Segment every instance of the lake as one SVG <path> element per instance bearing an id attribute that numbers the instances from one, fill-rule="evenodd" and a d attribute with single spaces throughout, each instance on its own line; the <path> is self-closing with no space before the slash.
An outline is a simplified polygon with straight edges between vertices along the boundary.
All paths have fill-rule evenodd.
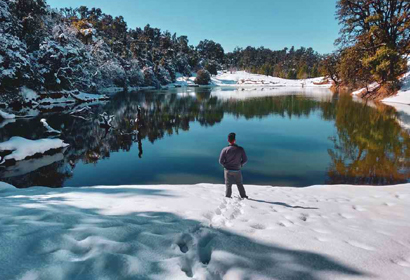
<path id="1" fill-rule="evenodd" d="M 111 100 L 103 103 L 65 107 L 48 106 L 41 109 L 37 117 L 0 124 L 0 141 L 6 141 L 13 136 L 20 136 L 30 139 L 37 139 L 49 137 L 39 119 L 46 118 L 51 127 L 62 131 L 60 138 L 70 145 L 66 150 L 0 167 L 0 180 L 22 187 L 41 185 L 53 187 L 106 185 L 223 183 L 223 170 L 218 161 L 219 153 L 227 144 L 227 135 L 231 132 L 237 133 L 237 143 L 245 148 L 250 160 L 243 170 L 244 184 L 254 184 L 301 187 L 317 184 L 391 184 L 408 182 L 410 175 L 410 140 L 408 132 L 400 126 L 397 113 L 393 108 L 380 104 L 367 104 L 354 100 L 349 95 L 334 95 L 326 90 L 319 93 L 284 90 L 212 88 L 184 88 L 178 89 L 132 93 L 120 93 L 111 96 Z M 114 116 L 111 129 L 100 125 L 100 114 L 105 113 Z M 83 108 L 83 113 L 70 114 Z M 140 117 L 136 122 L 140 106 Z"/>

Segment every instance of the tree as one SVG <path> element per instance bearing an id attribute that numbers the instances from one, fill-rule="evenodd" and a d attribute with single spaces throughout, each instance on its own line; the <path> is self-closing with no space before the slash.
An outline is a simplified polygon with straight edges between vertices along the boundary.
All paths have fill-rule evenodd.
<path id="1" fill-rule="evenodd" d="M 337 17 L 342 28 L 340 32 L 341 37 L 335 42 L 343 48 L 356 46 L 362 50 L 365 58 L 362 62 L 363 65 L 370 67 L 373 78 L 382 84 L 390 83 L 397 84 L 398 80 L 398 75 L 405 72 L 406 68 L 405 58 L 410 54 L 410 1 L 406 0 L 339 0 L 337 3 Z"/>
<path id="2" fill-rule="evenodd" d="M 327 55 L 323 60 L 320 65 L 320 70 L 323 75 L 332 80 L 333 83 L 337 86 L 339 85 L 340 81 L 339 72 L 340 54 L 338 53 L 334 53 Z"/>
<path id="3" fill-rule="evenodd" d="M 215 75 L 219 74 L 217 72 L 217 65 L 215 63 L 211 62 L 208 61 L 205 65 L 205 70 L 207 70 L 210 74 Z"/>
<path id="4" fill-rule="evenodd" d="M 210 73 L 206 70 L 200 70 L 197 72 L 197 76 L 195 80 L 195 83 L 199 85 L 209 85 L 211 78 Z"/>
<path id="5" fill-rule="evenodd" d="M 220 63 L 223 63 L 224 57 L 224 50 L 220 44 L 215 42 L 211 40 L 203 40 L 205 41 L 200 41 L 200 42 L 196 48 L 196 49 L 199 53 L 199 54 L 208 59 L 214 60 Z"/>
<path id="6" fill-rule="evenodd" d="M 340 61 L 338 67 L 339 74 L 340 78 L 343 82 L 344 86 L 351 89 L 355 89 L 359 88 L 366 87 L 372 82 L 372 70 L 367 65 L 363 63 L 363 58 L 365 55 L 364 50 L 357 46 L 353 46 L 348 48 L 347 48 L 341 52 Z"/>
<path id="7" fill-rule="evenodd" d="M 15 1 L 8 1 L 12 12 L 17 17 L 20 22 L 22 27 L 20 37 L 22 39 L 26 42 L 29 51 L 33 51 L 38 50 L 41 40 L 44 35 L 43 21 L 41 17 L 46 14 L 46 2 L 43 0 L 17 0 Z"/>

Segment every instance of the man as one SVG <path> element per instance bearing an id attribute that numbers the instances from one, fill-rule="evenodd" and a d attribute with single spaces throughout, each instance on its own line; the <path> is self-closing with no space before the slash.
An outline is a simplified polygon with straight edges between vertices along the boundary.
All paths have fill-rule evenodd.
<path id="1" fill-rule="evenodd" d="M 224 172 L 226 188 L 226 197 L 230 198 L 232 194 L 232 184 L 236 184 L 241 197 L 243 199 L 248 197 L 244 188 L 243 183 L 241 168 L 246 164 L 248 160 L 244 149 L 236 144 L 236 133 L 229 133 L 228 138 L 229 146 L 224 148 L 221 152 L 219 162 L 224 168 Z"/>

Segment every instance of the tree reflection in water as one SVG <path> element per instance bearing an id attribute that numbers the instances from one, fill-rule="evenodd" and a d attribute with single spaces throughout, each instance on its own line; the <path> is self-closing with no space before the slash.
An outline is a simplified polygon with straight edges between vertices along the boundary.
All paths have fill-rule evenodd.
<path id="1" fill-rule="evenodd" d="M 410 155 L 409 151 L 410 143 L 409 134 L 401 128 L 397 121 L 396 114 L 397 114 L 393 108 L 380 104 L 375 108 L 364 104 L 352 101 L 352 97 L 345 95 L 341 95 L 336 105 L 334 112 L 334 118 L 337 130 L 337 135 L 331 139 L 334 144 L 334 149 L 328 151 L 332 162 L 329 168 L 328 173 L 329 178 L 328 183 L 335 184 L 371 184 L 375 185 L 384 184 L 391 184 L 407 182 L 410 174 L 409 169 L 409 163 Z"/>
<path id="2" fill-rule="evenodd" d="M 143 140 L 153 143 L 167 136 L 176 135 L 181 131 L 189 131 L 191 122 L 197 122 L 204 127 L 213 126 L 223 120 L 225 114 L 248 119 L 272 117 L 293 118 L 308 117 L 313 113 L 318 113 L 323 120 L 335 123 L 337 133 L 329 138 L 334 147 L 328 151 L 331 161 L 327 173 L 327 183 L 334 184 L 344 183 L 363 184 L 388 184 L 404 182 L 409 179 L 409 135 L 398 125 L 396 112 L 392 108 L 380 105 L 372 106 L 353 101 L 351 97 L 342 95 L 320 101 L 304 96 L 291 95 L 287 96 L 271 96 L 252 98 L 242 100 L 230 99 L 220 99 L 212 95 L 212 89 L 195 89 L 195 95 L 181 94 L 177 92 L 146 92 L 117 94 L 106 104 L 93 106 L 91 114 L 86 118 L 77 118 L 63 112 L 45 113 L 51 126 L 62 130 L 61 138 L 70 145 L 63 156 L 54 162 L 43 162 L 44 158 L 21 162 L 14 166 L 0 170 L 0 179 L 20 187 L 26 187 L 34 185 L 61 187 L 68 178 L 72 177 L 77 163 L 96 164 L 100 160 L 109 158 L 111 153 L 121 151 L 129 152 L 135 142 L 138 147 L 138 157 L 143 158 Z M 0 141 L 6 141 L 12 136 L 20 136 L 32 139 L 46 137 L 38 118 L 20 121 L 0 129 Z M 98 116 L 104 112 L 115 117 L 110 130 L 99 126 Z"/>

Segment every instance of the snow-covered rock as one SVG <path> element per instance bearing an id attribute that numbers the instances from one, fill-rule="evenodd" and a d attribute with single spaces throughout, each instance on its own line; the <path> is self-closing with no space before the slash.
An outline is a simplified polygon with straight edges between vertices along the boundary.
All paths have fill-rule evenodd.
<path id="1" fill-rule="evenodd" d="M 20 137 L 12 137 L 7 141 L 0 144 L 0 151 L 12 151 L 12 153 L 7 155 L 2 159 L 1 164 L 8 160 L 13 160 L 17 161 L 25 159 L 28 157 L 33 156 L 37 154 L 42 154 L 50 150 L 63 148 L 69 146 L 60 139 L 47 139 L 31 140 Z"/>
<path id="2" fill-rule="evenodd" d="M 55 129 L 54 129 L 47 123 L 46 119 L 42 118 L 44 119 L 41 119 L 40 121 L 43 125 L 44 127 L 47 131 L 47 133 L 54 134 L 61 134 L 61 131 L 59 131 Z"/>
<path id="3" fill-rule="evenodd" d="M 10 119 L 14 119 L 16 118 L 15 114 L 13 114 L 7 113 L 1 110 L 0 111 L 0 119 L 4 119 L 6 120 Z"/>
<path id="4" fill-rule="evenodd" d="M 20 89 L 20 93 L 22 96 L 25 102 L 32 102 L 37 100 L 39 96 L 38 95 L 36 92 L 24 86 Z"/>

